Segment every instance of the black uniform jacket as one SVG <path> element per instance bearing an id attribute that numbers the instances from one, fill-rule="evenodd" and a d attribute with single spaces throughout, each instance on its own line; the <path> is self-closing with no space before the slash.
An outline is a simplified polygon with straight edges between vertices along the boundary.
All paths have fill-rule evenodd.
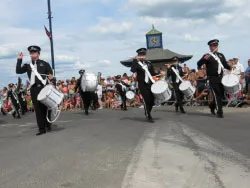
<path id="1" fill-rule="evenodd" d="M 37 62 L 37 69 L 38 73 L 43 74 L 45 74 L 40 76 L 45 80 L 46 79 L 46 75 L 53 74 L 53 72 L 50 65 L 48 65 L 50 64 L 44 61 L 39 59 Z M 16 68 L 16 73 L 18 74 L 22 74 L 27 72 L 27 74 L 29 78 L 30 79 L 32 71 L 30 65 L 31 64 L 23 64 L 22 66 L 22 60 L 19 60 L 18 58 Z M 40 80 L 36 77 L 35 78 L 35 84 L 42 84 Z M 35 63 L 33 62 L 32 62 L 33 64 Z"/>
<path id="2" fill-rule="evenodd" d="M 206 65 L 207 76 L 216 76 L 220 76 L 220 75 L 218 75 L 218 63 L 211 55 L 207 54 L 206 54 L 198 61 L 197 66 L 198 64 L 198 69 L 202 67 L 202 65 Z M 225 69 L 231 70 L 229 69 L 231 69 L 229 65 L 228 65 L 224 55 L 221 53 L 217 52 L 213 53 L 218 56 L 220 60 Z M 223 74 L 223 71 L 221 71 L 221 76 Z M 209 58 L 205 59 L 205 57 L 206 56 Z"/>

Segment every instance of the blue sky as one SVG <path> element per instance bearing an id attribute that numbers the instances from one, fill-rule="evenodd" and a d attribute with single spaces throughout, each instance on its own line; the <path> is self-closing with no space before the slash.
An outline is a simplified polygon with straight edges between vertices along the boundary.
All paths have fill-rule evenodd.
<path id="1" fill-rule="evenodd" d="M 69 78 L 73 76 L 78 76 L 78 69 L 85 68 L 94 72 L 103 72 L 105 76 L 130 72 L 127 68 L 122 66 L 118 61 L 126 59 L 135 54 L 135 49 L 146 46 L 145 33 L 149 31 L 153 23 L 157 29 L 163 32 L 164 48 L 180 53 L 194 55 L 193 59 L 187 62 L 189 66 L 195 68 L 197 60 L 208 51 L 206 43 L 209 39 L 218 38 L 221 42 L 220 51 L 224 53 L 227 59 L 238 56 L 242 64 L 246 67 L 247 61 L 250 57 L 248 46 L 250 42 L 250 37 L 249 33 L 250 25 L 249 0 L 133 0 L 51 0 L 53 16 L 53 25 L 56 61 L 56 72 L 59 79 Z M 17 76 L 15 73 L 16 55 L 20 50 L 27 54 L 27 46 L 35 44 L 42 46 L 42 51 L 41 58 L 50 62 L 50 50 L 49 41 L 44 31 L 43 25 L 48 26 L 47 13 L 47 0 L 36 1 L 32 0 L 0 0 L 0 30 L 0 87 L 10 82 L 16 82 Z M 25 57 L 23 62 L 29 62 L 29 58 Z M 26 75 L 21 76 L 26 79 Z"/>

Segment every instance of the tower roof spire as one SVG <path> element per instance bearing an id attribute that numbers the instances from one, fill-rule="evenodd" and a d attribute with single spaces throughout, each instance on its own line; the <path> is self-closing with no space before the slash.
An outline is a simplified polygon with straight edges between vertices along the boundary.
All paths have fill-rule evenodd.
<path id="1" fill-rule="evenodd" d="M 161 34 L 163 33 L 155 29 L 154 24 L 152 24 L 152 29 L 145 35 L 152 35 L 157 34 Z"/>

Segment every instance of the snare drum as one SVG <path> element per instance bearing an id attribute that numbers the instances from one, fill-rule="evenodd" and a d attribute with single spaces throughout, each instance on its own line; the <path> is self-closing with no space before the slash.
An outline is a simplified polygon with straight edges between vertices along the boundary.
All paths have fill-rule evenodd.
<path id="1" fill-rule="evenodd" d="M 60 105 L 62 101 L 64 96 L 63 93 L 62 93 L 56 89 L 51 85 L 46 85 L 40 92 L 37 98 L 38 102 L 39 101 L 50 109 L 52 109 L 58 107 L 58 105 Z"/>
<path id="2" fill-rule="evenodd" d="M 98 84 L 98 80 L 97 76 L 93 73 L 91 73 L 85 72 L 82 77 L 81 82 L 81 88 L 83 92 L 95 92 L 97 88 Z"/>
<path id="3" fill-rule="evenodd" d="M 229 94 L 237 94 L 240 90 L 240 86 L 239 79 L 236 75 L 232 74 L 228 74 L 224 75 L 222 79 L 222 83 L 226 92 Z"/>
<path id="4" fill-rule="evenodd" d="M 160 104 L 167 101 L 171 98 L 172 94 L 172 93 L 166 81 L 161 80 L 156 82 L 151 86 L 151 90 L 155 97 L 155 104 Z"/>
<path id="5" fill-rule="evenodd" d="M 194 97 L 193 96 L 195 92 L 195 89 L 192 85 L 190 81 L 184 81 L 180 84 L 179 88 L 181 92 L 182 91 L 184 95 L 188 98 Z"/>
<path id="6" fill-rule="evenodd" d="M 126 93 L 126 97 L 128 101 L 128 102 L 132 102 L 135 97 L 135 93 L 132 91 L 127 91 Z"/>

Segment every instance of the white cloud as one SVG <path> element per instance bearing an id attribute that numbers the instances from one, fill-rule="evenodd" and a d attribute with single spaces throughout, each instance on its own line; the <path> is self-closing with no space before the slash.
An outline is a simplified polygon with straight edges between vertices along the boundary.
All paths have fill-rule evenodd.
<path id="1" fill-rule="evenodd" d="M 239 55 L 241 59 L 246 59 L 248 55 L 247 48 L 250 41 L 249 34 L 250 17 L 248 5 L 249 0 L 181 0 L 127 0 L 123 1 L 105 0 L 53 0 L 52 2 L 55 58 L 56 73 L 63 78 L 74 76 L 78 76 L 78 70 L 83 68 L 92 72 L 102 72 L 104 76 L 119 74 L 125 72 L 129 72 L 129 69 L 122 66 L 119 61 L 134 55 L 137 48 L 146 46 L 145 34 L 150 30 L 153 23 L 158 31 L 162 31 L 164 47 L 178 53 L 195 55 L 193 59 L 187 63 L 194 65 L 196 61 L 207 49 L 207 41 L 213 38 L 217 38 L 221 40 L 222 49 L 226 57 L 232 52 Z M 41 58 L 50 62 L 50 46 L 49 41 L 44 31 L 43 24 L 47 25 L 47 1 L 43 0 L 36 4 L 29 0 L 14 2 L 17 0 L 6 0 L 2 2 L 0 9 L 1 13 L 0 18 L 1 23 L 0 28 L 0 67 L 1 82 L 7 82 L 15 76 L 16 53 L 22 51 L 28 55 L 27 48 L 29 45 L 36 44 L 42 46 Z M 25 57 L 24 62 L 28 62 L 30 57 Z M 121 8 L 125 6 L 126 10 Z M 28 9 L 30 11 L 22 11 Z M 29 15 L 36 15 L 32 17 Z"/>
<path id="2" fill-rule="evenodd" d="M 226 7 L 234 8 L 239 7 L 241 7 L 246 5 L 250 2 L 247 0 L 226 0 L 224 3 Z"/>
<path id="3" fill-rule="evenodd" d="M 124 21 L 122 22 L 115 21 L 113 18 L 107 17 L 100 17 L 99 19 L 99 23 L 96 25 L 90 28 L 90 31 L 95 33 L 104 34 L 120 34 L 128 32 L 132 28 L 132 24 L 129 22 Z"/>
<path id="4" fill-rule="evenodd" d="M 113 63 L 111 61 L 107 60 L 103 60 L 103 64 L 107 65 L 111 65 Z"/>
<path id="5" fill-rule="evenodd" d="M 199 37 L 191 35 L 192 34 L 187 33 L 184 35 L 184 39 L 188 41 L 194 42 L 201 41 L 201 39 Z"/>
<path id="6" fill-rule="evenodd" d="M 221 13 L 215 16 L 215 17 L 217 24 L 221 24 L 219 25 L 223 24 L 227 24 L 233 20 L 235 19 L 233 18 L 235 18 L 233 14 L 225 13 Z"/>
<path id="7" fill-rule="evenodd" d="M 73 64 L 74 69 L 84 69 L 89 68 L 89 66 L 85 64 L 80 61 L 76 61 L 74 65 Z"/>
<path id="8" fill-rule="evenodd" d="M 77 60 L 78 58 L 66 55 L 56 55 L 55 60 L 61 62 L 72 62 Z"/>
<path id="9" fill-rule="evenodd" d="M 165 25 L 172 28 L 195 27 L 195 26 L 204 24 L 206 21 L 203 19 L 198 19 L 180 18 L 163 18 L 147 16 L 142 16 L 138 18 L 140 19 L 139 20 L 144 22 L 148 24 L 155 24 L 156 26 L 160 26 Z"/>

